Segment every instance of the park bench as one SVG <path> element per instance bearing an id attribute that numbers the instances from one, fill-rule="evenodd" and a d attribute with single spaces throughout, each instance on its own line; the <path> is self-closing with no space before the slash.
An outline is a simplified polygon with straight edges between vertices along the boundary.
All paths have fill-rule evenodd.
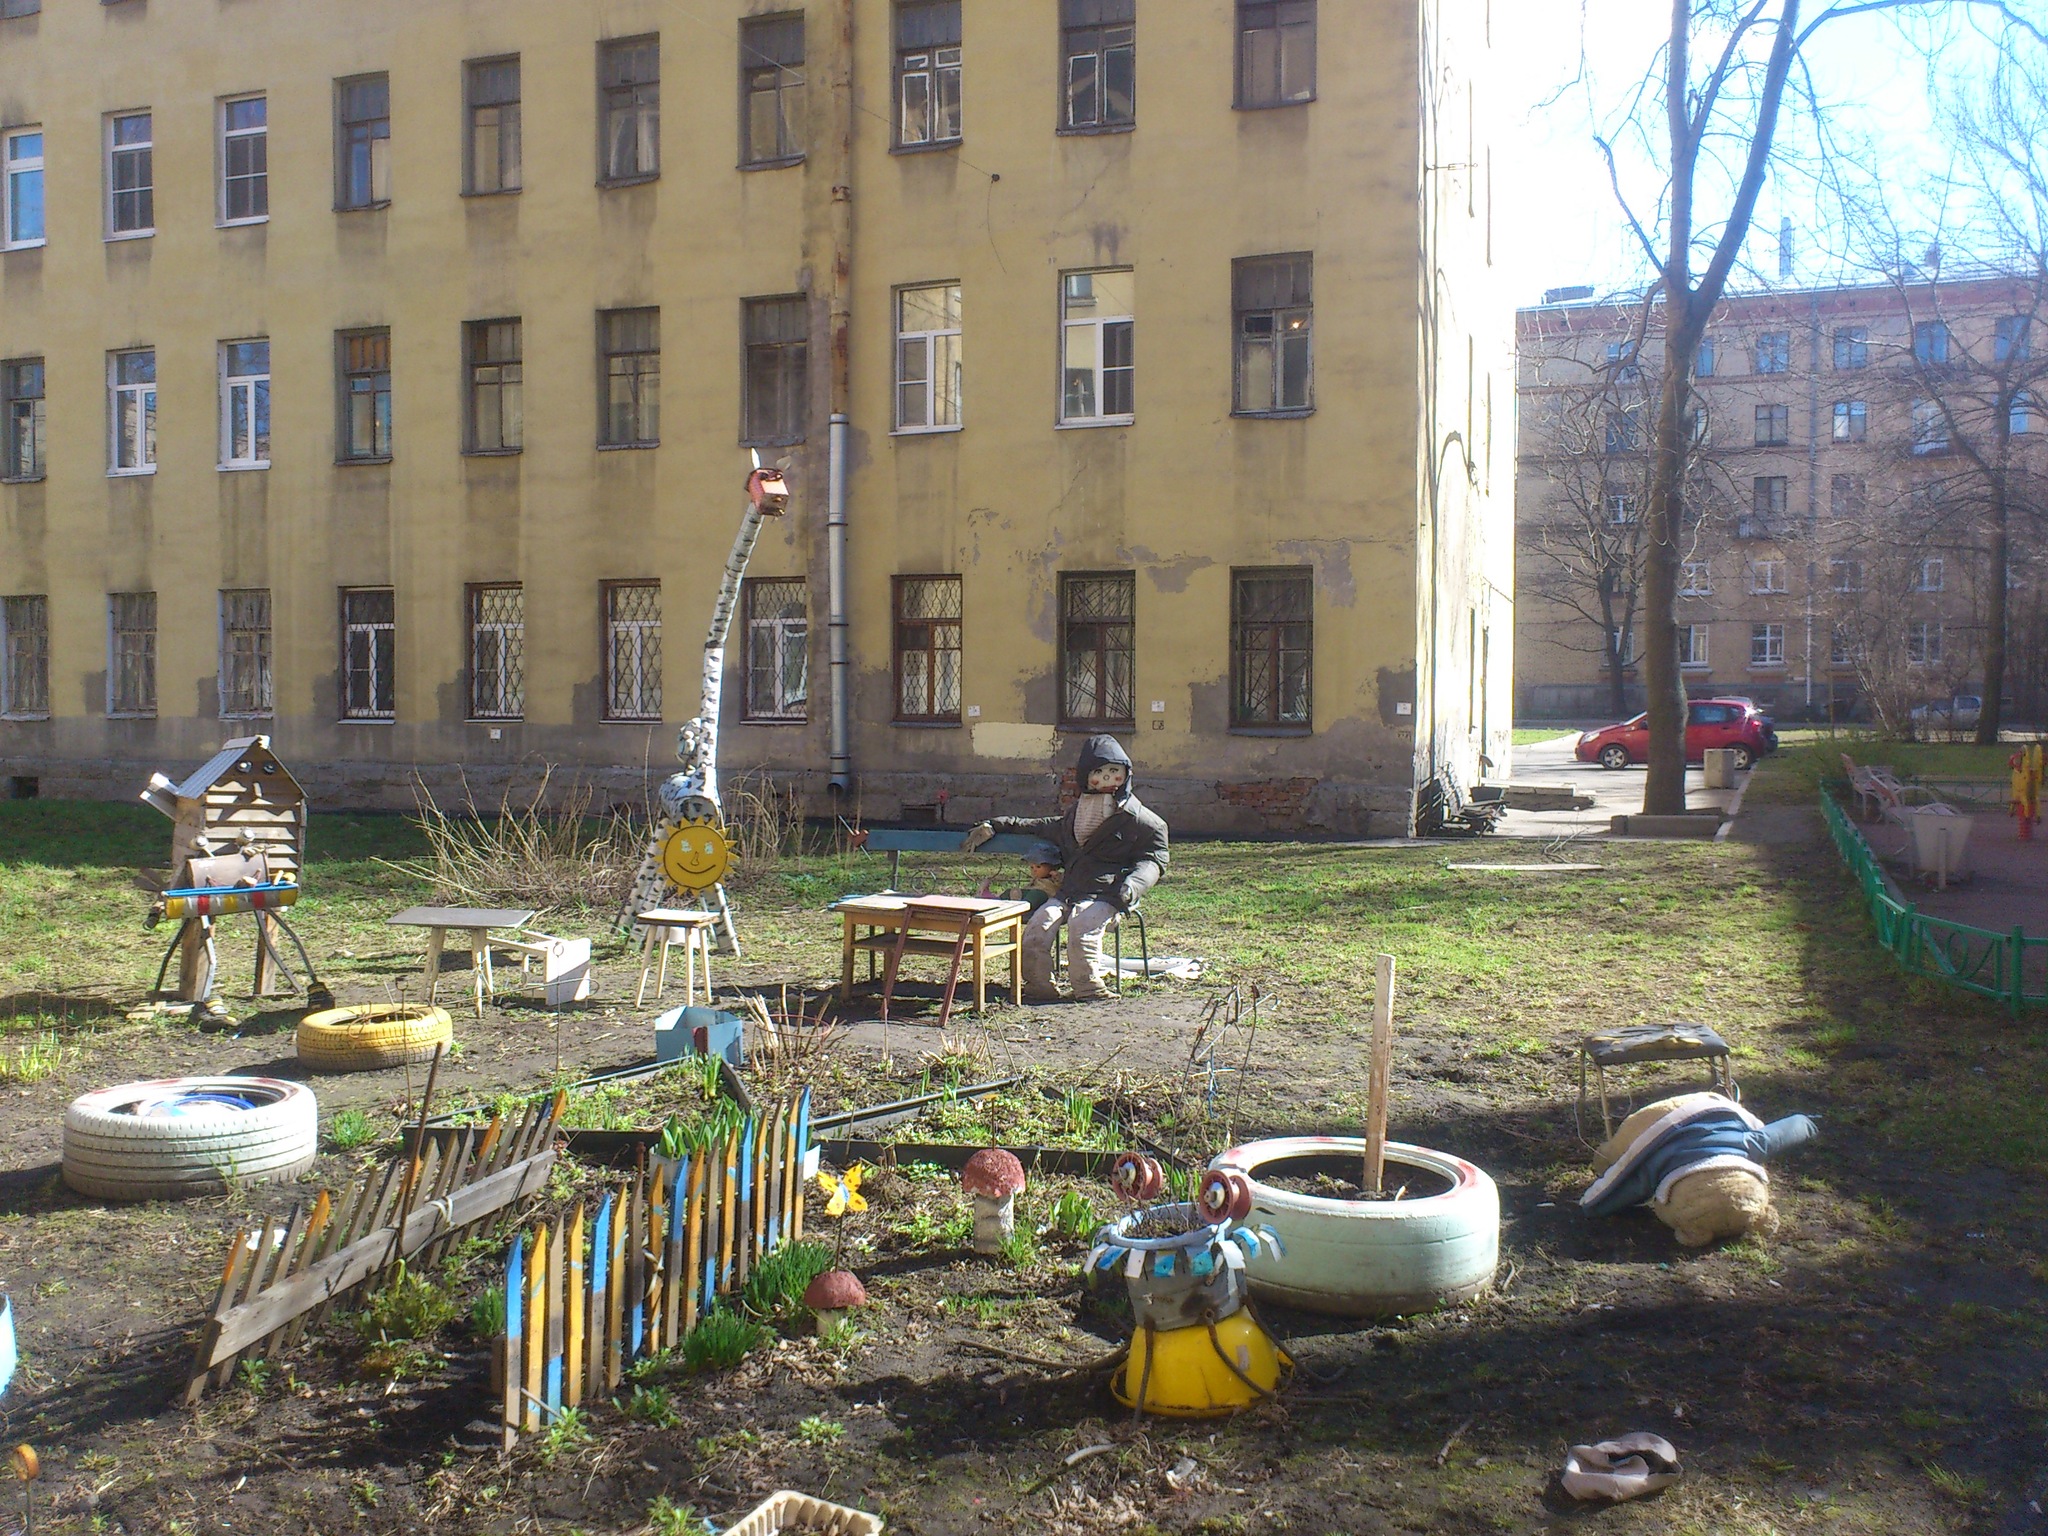
<path id="1" fill-rule="evenodd" d="M 1879 765 L 1859 766 L 1846 751 L 1839 755 L 1851 788 L 1856 798 L 1859 819 L 1897 821 L 1899 812 L 1904 809 L 1911 788 L 1898 779 L 1889 767 Z"/>

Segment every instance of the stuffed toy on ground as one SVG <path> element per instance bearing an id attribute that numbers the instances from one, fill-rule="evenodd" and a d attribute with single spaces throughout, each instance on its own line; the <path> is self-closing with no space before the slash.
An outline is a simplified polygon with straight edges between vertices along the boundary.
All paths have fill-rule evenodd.
<path id="1" fill-rule="evenodd" d="M 1592 1215 L 1611 1215 L 1644 1204 L 1687 1246 L 1701 1246 L 1720 1238 L 1773 1230 L 1775 1222 L 1765 1161 L 1814 1137 L 1819 1127 L 1809 1115 L 1794 1115 L 1766 1124 L 1736 1102 L 1718 1093 L 1700 1092 L 1657 1101 L 1632 1113 L 1594 1156 L 1596 1178 L 1579 1202 Z"/>

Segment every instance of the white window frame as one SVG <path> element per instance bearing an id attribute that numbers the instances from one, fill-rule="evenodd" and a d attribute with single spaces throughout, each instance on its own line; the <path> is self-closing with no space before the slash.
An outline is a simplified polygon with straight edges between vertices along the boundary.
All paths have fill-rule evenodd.
<path id="1" fill-rule="evenodd" d="M 1640 637 L 1635 625 L 1617 625 L 1610 628 L 1610 654 L 1616 655 L 1624 667 L 1633 667 L 1639 659 Z M 1624 641 L 1628 648 L 1624 652 Z"/>
<path id="2" fill-rule="evenodd" d="M 660 606 L 661 587 L 659 581 L 618 581 L 603 584 L 605 648 L 606 720 L 624 722 L 659 721 L 662 716 L 662 618 Z M 618 594 L 639 591 L 653 593 L 651 616 L 621 616 Z M 635 708 L 621 709 L 621 701 L 629 701 Z"/>
<path id="3" fill-rule="evenodd" d="M 774 723 L 800 722 L 808 717 L 809 653 L 809 586 L 803 578 L 765 578 L 748 584 L 746 596 L 747 639 L 744 658 L 743 713 L 747 720 Z M 762 585 L 794 586 L 802 591 L 802 606 L 797 613 L 762 617 L 757 604 Z M 765 710 L 756 708 L 755 680 L 763 671 L 771 680 L 772 700 Z M 787 693 L 792 657 L 801 668 L 804 681 L 803 695 L 792 700 Z M 771 654 L 765 668 L 756 669 L 757 648 L 764 645 Z"/>
<path id="4" fill-rule="evenodd" d="M 1783 559 L 1775 558 L 1751 561 L 1750 568 L 1750 592 L 1760 594 L 1784 593 L 1790 589 L 1782 583 L 1783 569 L 1786 563 Z"/>
<path id="5" fill-rule="evenodd" d="M 341 589 L 340 709 L 343 722 L 393 723 L 396 717 L 396 690 L 395 661 L 396 619 L 395 590 L 388 587 L 361 587 Z M 358 636 L 365 636 L 369 703 L 367 708 L 359 710 L 352 707 L 349 692 L 349 658 L 351 642 Z M 390 619 L 355 619 L 350 616 L 350 599 L 378 593 L 388 594 L 392 599 Z M 388 681 L 391 707 L 388 711 L 377 711 L 378 683 L 381 675 L 378 664 L 382 657 L 393 672 Z"/>
<path id="6" fill-rule="evenodd" d="M 1841 626 L 1836 626 L 1832 631 L 1830 643 L 1829 666 L 1836 668 L 1852 667 L 1857 663 L 1858 648 L 1852 635 Z"/>
<path id="7" fill-rule="evenodd" d="M 1680 665 L 1682 669 L 1704 670 L 1709 668 L 1709 644 L 1710 626 L 1702 623 L 1680 626 Z"/>
<path id="8" fill-rule="evenodd" d="M 1951 445 L 1949 429 L 1939 401 L 1932 399 L 1913 399 L 1910 407 L 1912 424 L 1911 453 L 1916 456 L 1936 456 L 1948 453 Z"/>
<path id="9" fill-rule="evenodd" d="M 963 346 L 964 286 L 956 281 L 913 285 L 898 289 L 895 295 L 895 434 L 914 435 L 961 430 L 964 423 Z M 942 293 L 951 290 L 954 324 L 918 330 L 905 330 L 906 304 L 914 294 Z M 936 420 L 941 406 L 947 402 L 937 386 L 945 339 L 951 338 L 950 363 L 953 374 L 950 421 Z M 906 391 L 916 391 L 922 422 L 908 422 L 905 409 Z M 921 361 L 922 379 L 907 378 L 905 364 L 914 345 Z"/>
<path id="10" fill-rule="evenodd" d="M 1786 666 L 1784 643 L 1784 625 L 1780 622 L 1761 622 L 1751 624 L 1750 668 L 1755 669 L 1777 669 Z"/>
<path id="11" fill-rule="evenodd" d="M 274 631 L 270 590 L 266 589 L 222 589 L 218 595 L 218 649 L 217 682 L 220 719 L 270 718 L 274 712 Z M 262 626 L 230 626 L 230 615 L 237 599 L 261 599 Z M 253 707 L 241 708 L 243 689 L 237 686 L 237 669 L 245 663 L 253 672 L 249 691 L 253 693 Z M 245 656 L 230 644 L 231 636 L 245 634 L 254 637 Z"/>
<path id="12" fill-rule="evenodd" d="M 1942 663 L 1944 626 L 1941 620 L 1912 620 L 1907 625 L 1907 660 L 1909 666 L 1937 666 Z"/>
<path id="13" fill-rule="evenodd" d="M 154 236 L 154 116 L 152 108 L 140 108 L 107 113 L 103 120 L 104 240 L 109 241 L 148 238 Z M 151 163 L 148 183 L 124 190 L 129 193 L 146 191 L 150 200 L 150 219 L 147 225 L 125 230 L 117 227 L 115 213 L 117 196 L 114 169 L 117 155 L 147 154 Z M 115 145 L 116 125 L 137 118 L 149 121 L 149 138 L 141 143 Z"/>
<path id="14" fill-rule="evenodd" d="M 47 244 L 47 191 L 44 130 L 38 125 L 24 125 L 7 130 L 0 137 L 0 249 L 12 250 L 36 248 Z M 40 191 L 37 201 L 44 233 L 33 238 L 17 239 L 13 235 L 16 219 L 16 178 L 32 174 L 37 178 Z M 38 152 L 32 156 L 16 156 L 15 143 L 30 136 L 38 140 Z"/>
<path id="15" fill-rule="evenodd" d="M 270 343 L 268 337 L 252 337 L 218 344 L 219 414 L 219 469 L 223 471 L 257 470 L 270 468 L 269 455 L 255 455 L 257 442 L 268 439 L 270 430 L 270 373 L 268 361 Z M 261 373 L 236 374 L 229 371 L 233 348 L 258 344 L 265 348 L 265 367 Z M 249 454 L 237 458 L 234 440 L 234 409 L 237 394 L 246 397 L 249 426 Z M 259 406 L 262 425 L 258 431 Z"/>
<path id="16" fill-rule="evenodd" d="M 1061 380 L 1058 423 L 1063 426 L 1128 425 L 1135 420 L 1135 296 L 1123 313 L 1108 311 L 1073 319 L 1068 307 L 1078 301 L 1073 288 L 1077 279 L 1090 279 L 1091 292 L 1100 293 L 1100 287 L 1091 281 L 1098 276 L 1121 277 L 1136 286 L 1133 268 L 1109 268 L 1062 273 L 1060 279 L 1061 333 Z M 1070 347 L 1079 333 L 1092 347 L 1092 363 L 1087 364 L 1089 397 L 1097 407 L 1093 413 L 1070 412 L 1072 375 L 1079 371 L 1070 361 Z M 1126 374 L 1126 391 L 1132 410 L 1112 413 L 1101 409 L 1108 396 L 1110 374 Z M 1106 361 L 1112 329 L 1121 327 L 1125 362 L 1113 367 Z"/>
<path id="17" fill-rule="evenodd" d="M 520 583 L 485 583 L 469 587 L 470 720 L 493 722 L 518 721 L 524 719 L 524 588 Z M 488 652 L 494 665 L 487 670 L 483 663 Z M 491 603 L 492 593 L 499 597 L 496 606 Z"/>
<path id="18" fill-rule="evenodd" d="M 1713 593 L 1711 562 L 1703 560 L 1682 562 L 1682 584 L 1679 596 L 1709 596 Z"/>
<path id="19" fill-rule="evenodd" d="M 147 347 L 118 350 L 107 354 L 108 422 L 108 473 L 109 477 L 154 474 L 157 468 L 154 443 L 157 402 L 155 348 Z M 118 382 L 121 359 L 137 356 L 149 356 L 151 378 L 148 382 L 126 383 Z M 123 425 L 131 408 L 137 415 L 136 445 L 137 463 L 126 465 L 122 463 Z"/>
<path id="20" fill-rule="evenodd" d="M 1861 443 L 1867 440 L 1868 404 L 1861 400 L 1836 401 L 1833 406 L 1832 439 L 1839 443 Z"/>
<path id="21" fill-rule="evenodd" d="M 1938 593 L 1945 589 L 1945 557 L 1923 557 L 1916 580 L 1915 590 L 1924 593 Z"/>
<path id="22" fill-rule="evenodd" d="M 1864 588 L 1862 567 L 1860 561 L 1848 558 L 1836 558 L 1829 561 L 1830 587 L 1833 592 L 1844 594 L 1862 592 Z"/>
<path id="23" fill-rule="evenodd" d="M 1609 525 L 1625 526 L 1639 520 L 1639 505 L 1637 496 L 1630 492 L 1607 491 L 1602 494 Z"/>
<path id="24" fill-rule="evenodd" d="M 219 99 L 216 112 L 217 190 L 217 226 L 225 228 L 267 223 L 269 219 L 267 138 L 268 134 L 267 93 L 251 92 Z M 263 213 L 235 216 L 228 213 L 229 145 L 258 139 L 263 140 L 264 170 L 241 179 L 262 184 Z M 264 124 L 257 128 L 229 129 L 229 115 L 232 107 L 254 101 L 264 103 Z"/>

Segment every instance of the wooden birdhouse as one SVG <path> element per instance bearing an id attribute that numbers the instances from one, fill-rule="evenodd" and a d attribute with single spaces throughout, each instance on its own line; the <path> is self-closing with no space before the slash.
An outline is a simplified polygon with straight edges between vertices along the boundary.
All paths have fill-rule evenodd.
<path id="1" fill-rule="evenodd" d="M 270 880 L 297 883 L 303 860 L 308 808 L 304 791 L 272 751 L 269 737 L 260 735 L 229 740 L 214 757 L 180 783 L 155 773 L 140 798 L 174 820 L 170 877 L 178 882 L 188 859 L 223 854 L 248 845 L 265 856 Z"/>

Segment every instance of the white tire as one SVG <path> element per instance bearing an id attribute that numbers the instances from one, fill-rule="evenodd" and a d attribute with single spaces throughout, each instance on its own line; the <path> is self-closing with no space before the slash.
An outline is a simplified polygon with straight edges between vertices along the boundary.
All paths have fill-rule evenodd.
<path id="1" fill-rule="evenodd" d="M 1473 1297 L 1489 1287 L 1498 1263 L 1499 1197 L 1493 1181 L 1478 1167 L 1444 1152 L 1388 1141 L 1384 1184 L 1396 1189 L 1411 1176 L 1427 1182 L 1431 1192 L 1397 1201 L 1335 1199 L 1280 1190 L 1263 1181 L 1291 1162 L 1310 1160 L 1325 1166 L 1337 1160 L 1355 1182 L 1364 1152 L 1363 1137 L 1288 1137 L 1248 1143 L 1219 1154 L 1210 1166 L 1235 1168 L 1250 1179 L 1254 1197 L 1248 1227 L 1271 1226 L 1285 1249 L 1279 1257 L 1262 1251 L 1247 1262 L 1253 1295 L 1305 1310 L 1347 1316 L 1401 1315 L 1422 1312 Z"/>
<path id="2" fill-rule="evenodd" d="M 65 1111 L 62 1174 L 72 1190 L 90 1197 L 115 1200 L 178 1198 L 298 1177 L 311 1166 L 317 1154 L 317 1102 L 304 1084 L 259 1077 L 187 1077 L 127 1084 L 80 1096 Z"/>

